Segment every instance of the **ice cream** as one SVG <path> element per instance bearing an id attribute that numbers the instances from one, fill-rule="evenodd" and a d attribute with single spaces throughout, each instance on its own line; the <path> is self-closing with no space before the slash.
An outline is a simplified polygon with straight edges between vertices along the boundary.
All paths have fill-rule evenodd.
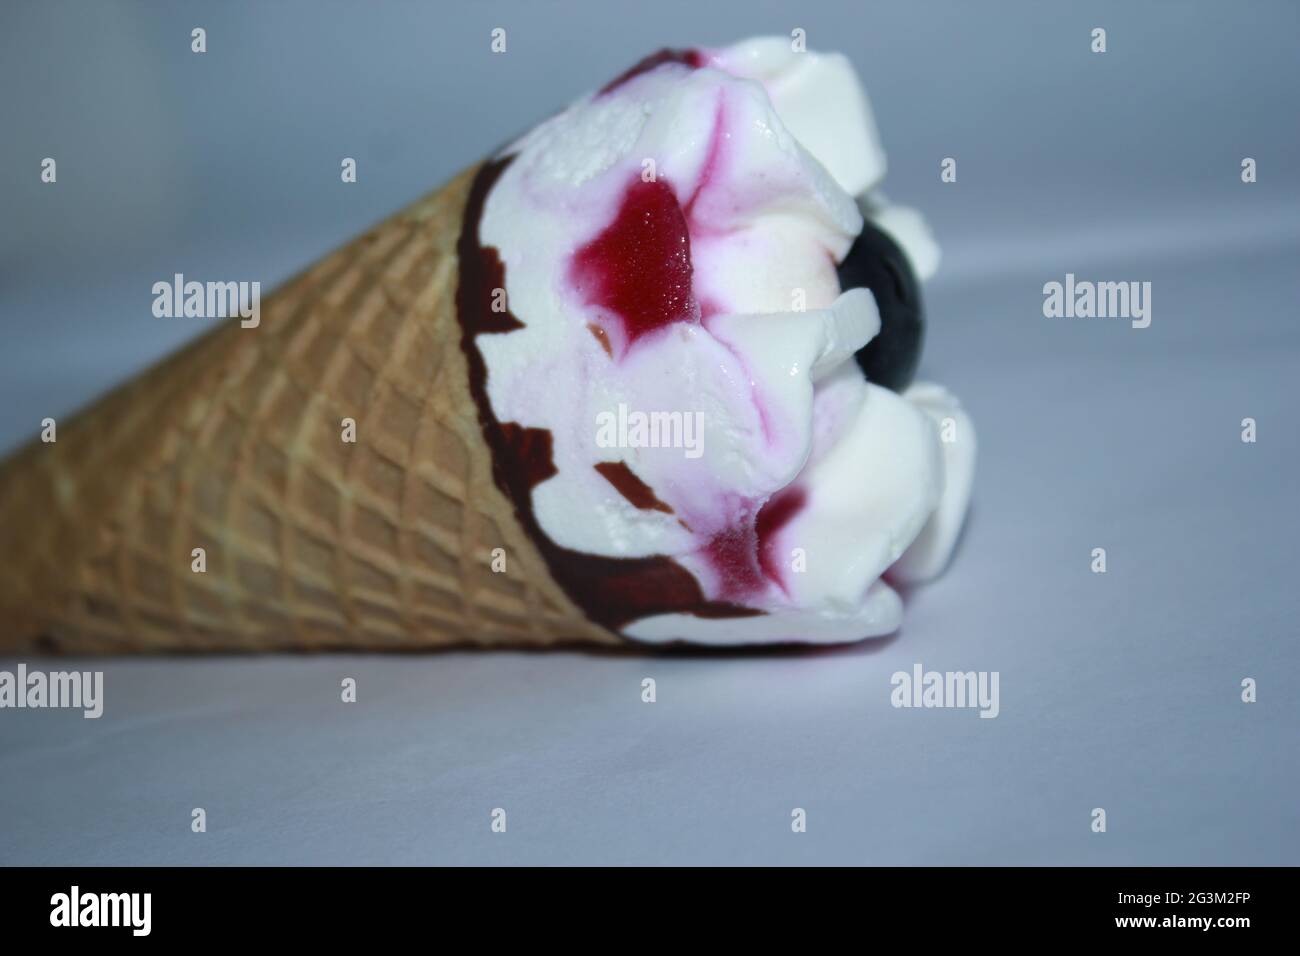
<path id="1" fill-rule="evenodd" d="M 474 185 L 461 234 L 458 308 L 473 392 L 499 484 L 562 589 L 593 622 L 636 640 L 727 644 L 848 641 L 891 632 L 901 624 L 902 600 L 882 576 L 911 583 L 939 573 L 953 548 L 969 499 L 975 450 L 973 427 L 954 398 L 939 386 L 911 383 L 923 336 L 917 280 L 934 270 L 938 251 L 918 214 L 889 204 L 878 189 L 886 165 L 867 99 L 844 56 L 792 51 L 788 39 L 750 40 L 725 49 L 660 52 L 532 130 L 483 167 Z"/>

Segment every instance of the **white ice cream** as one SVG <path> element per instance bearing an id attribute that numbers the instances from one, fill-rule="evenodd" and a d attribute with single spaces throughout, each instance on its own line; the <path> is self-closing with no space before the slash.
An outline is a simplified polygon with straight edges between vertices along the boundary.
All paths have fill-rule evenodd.
<path id="1" fill-rule="evenodd" d="M 866 382 L 852 355 L 877 333 L 880 321 L 869 290 L 840 291 L 835 268 L 862 227 L 863 210 L 896 238 L 923 277 L 937 265 L 937 249 L 918 214 L 885 204 L 877 189 L 886 166 L 868 103 L 846 58 L 791 50 L 788 40 L 773 37 L 701 53 L 702 68 L 668 62 L 572 105 L 509 147 L 516 157 L 489 194 L 478 237 L 502 257 L 509 309 L 525 327 L 507 334 L 478 336 L 492 409 L 498 421 L 551 430 L 556 474 L 534 488 L 532 504 L 542 531 L 564 548 L 610 557 L 672 556 L 697 578 L 706 597 L 764 611 L 760 616 L 712 618 L 676 613 L 642 617 L 623 629 L 633 639 L 728 644 L 780 641 L 835 642 L 889 633 L 901 624 L 902 601 L 881 577 L 891 566 L 904 581 L 920 580 L 942 571 L 957 537 L 970 493 L 975 449 L 973 427 L 953 398 L 936 386 L 917 384 L 900 395 Z M 573 263 L 617 218 L 631 184 L 649 176 L 671 188 L 688 224 L 695 316 L 636 337 L 574 288 Z M 702 414 L 698 448 L 601 446 L 601 425 L 621 408 L 634 413 Z M 761 574 L 731 572 L 756 548 L 756 512 L 782 492 L 802 504 L 750 554 Z M 594 466 L 622 461 L 666 508 L 637 508 Z"/>

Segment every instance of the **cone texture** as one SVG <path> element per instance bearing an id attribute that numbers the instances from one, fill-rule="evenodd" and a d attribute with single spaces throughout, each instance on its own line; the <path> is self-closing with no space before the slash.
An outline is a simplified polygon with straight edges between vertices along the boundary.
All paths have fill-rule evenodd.
<path id="1" fill-rule="evenodd" d="M 33 442 L 0 467 L 0 649 L 100 653 L 134 651 L 435 648 L 459 644 L 536 645 L 580 641 L 616 644 L 622 640 L 588 621 L 558 588 L 495 483 L 468 382 L 455 307 L 458 238 L 472 169 L 311 268 L 262 302 L 260 326 L 246 329 L 232 320 L 74 418 L 58 422 L 56 443 Z M 503 548 L 506 572 L 492 571 L 492 551 Z M 355 420 L 355 444 L 343 441 L 344 418 Z M 203 548 L 206 571 L 193 571 L 195 548 Z"/>

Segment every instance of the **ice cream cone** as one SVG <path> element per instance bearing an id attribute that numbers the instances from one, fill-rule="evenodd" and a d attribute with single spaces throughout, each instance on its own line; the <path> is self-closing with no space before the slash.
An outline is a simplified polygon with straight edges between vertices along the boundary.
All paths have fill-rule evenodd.
<path id="1" fill-rule="evenodd" d="M 622 639 L 589 621 L 560 589 L 496 483 L 469 384 L 456 313 L 457 243 L 473 169 L 308 269 L 262 302 L 258 327 L 245 329 L 234 319 L 66 422 L 57 423 L 56 442 L 33 441 L 0 467 L 0 652 L 47 650 L 87 653 L 312 649 L 429 649 L 459 644 L 539 646 L 565 642 L 619 643 Z"/>

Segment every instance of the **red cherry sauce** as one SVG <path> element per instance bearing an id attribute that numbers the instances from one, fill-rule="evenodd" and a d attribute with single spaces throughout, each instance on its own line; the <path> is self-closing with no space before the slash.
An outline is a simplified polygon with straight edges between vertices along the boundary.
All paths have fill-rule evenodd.
<path id="1" fill-rule="evenodd" d="M 590 242 L 576 251 L 570 263 L 569 278 L 585 305 L 596 308 L 607 333 L 611 322 L 621 322 L 622 334 L 612 337 L 622 343 L 617 357 L 625 356 L 640 338 L 677 322 L 699 322 L 700 308 L 693 295 L 689 228 L 684 212 L 669 184 L 663 179 L 647 182 L 634 175 L 624 194 L 614 221 Z"/>
<path id="2" fill-rule="evenodd" d="M 806 493 L 800 488 L 790 486 L 777 493 L 752 516 L 712 536 L 702 552 L 717 576 L 721 599 L 740 602 L 761 593 L 770 581 L 785 590 L 781 558 L 776 549 L 775 537 L 806 504 Z"/>
<path id="3" fill-rule="evenodd" d="M 784 562 L 776 547 L 776 537 L 807 504 L 807 495 L 804 489 L 793 485 L 785 488 L 769 499 L 758 513 L 756 520 L 757 556 L 763 575 L 785 589 L 783 572 Z"/>

